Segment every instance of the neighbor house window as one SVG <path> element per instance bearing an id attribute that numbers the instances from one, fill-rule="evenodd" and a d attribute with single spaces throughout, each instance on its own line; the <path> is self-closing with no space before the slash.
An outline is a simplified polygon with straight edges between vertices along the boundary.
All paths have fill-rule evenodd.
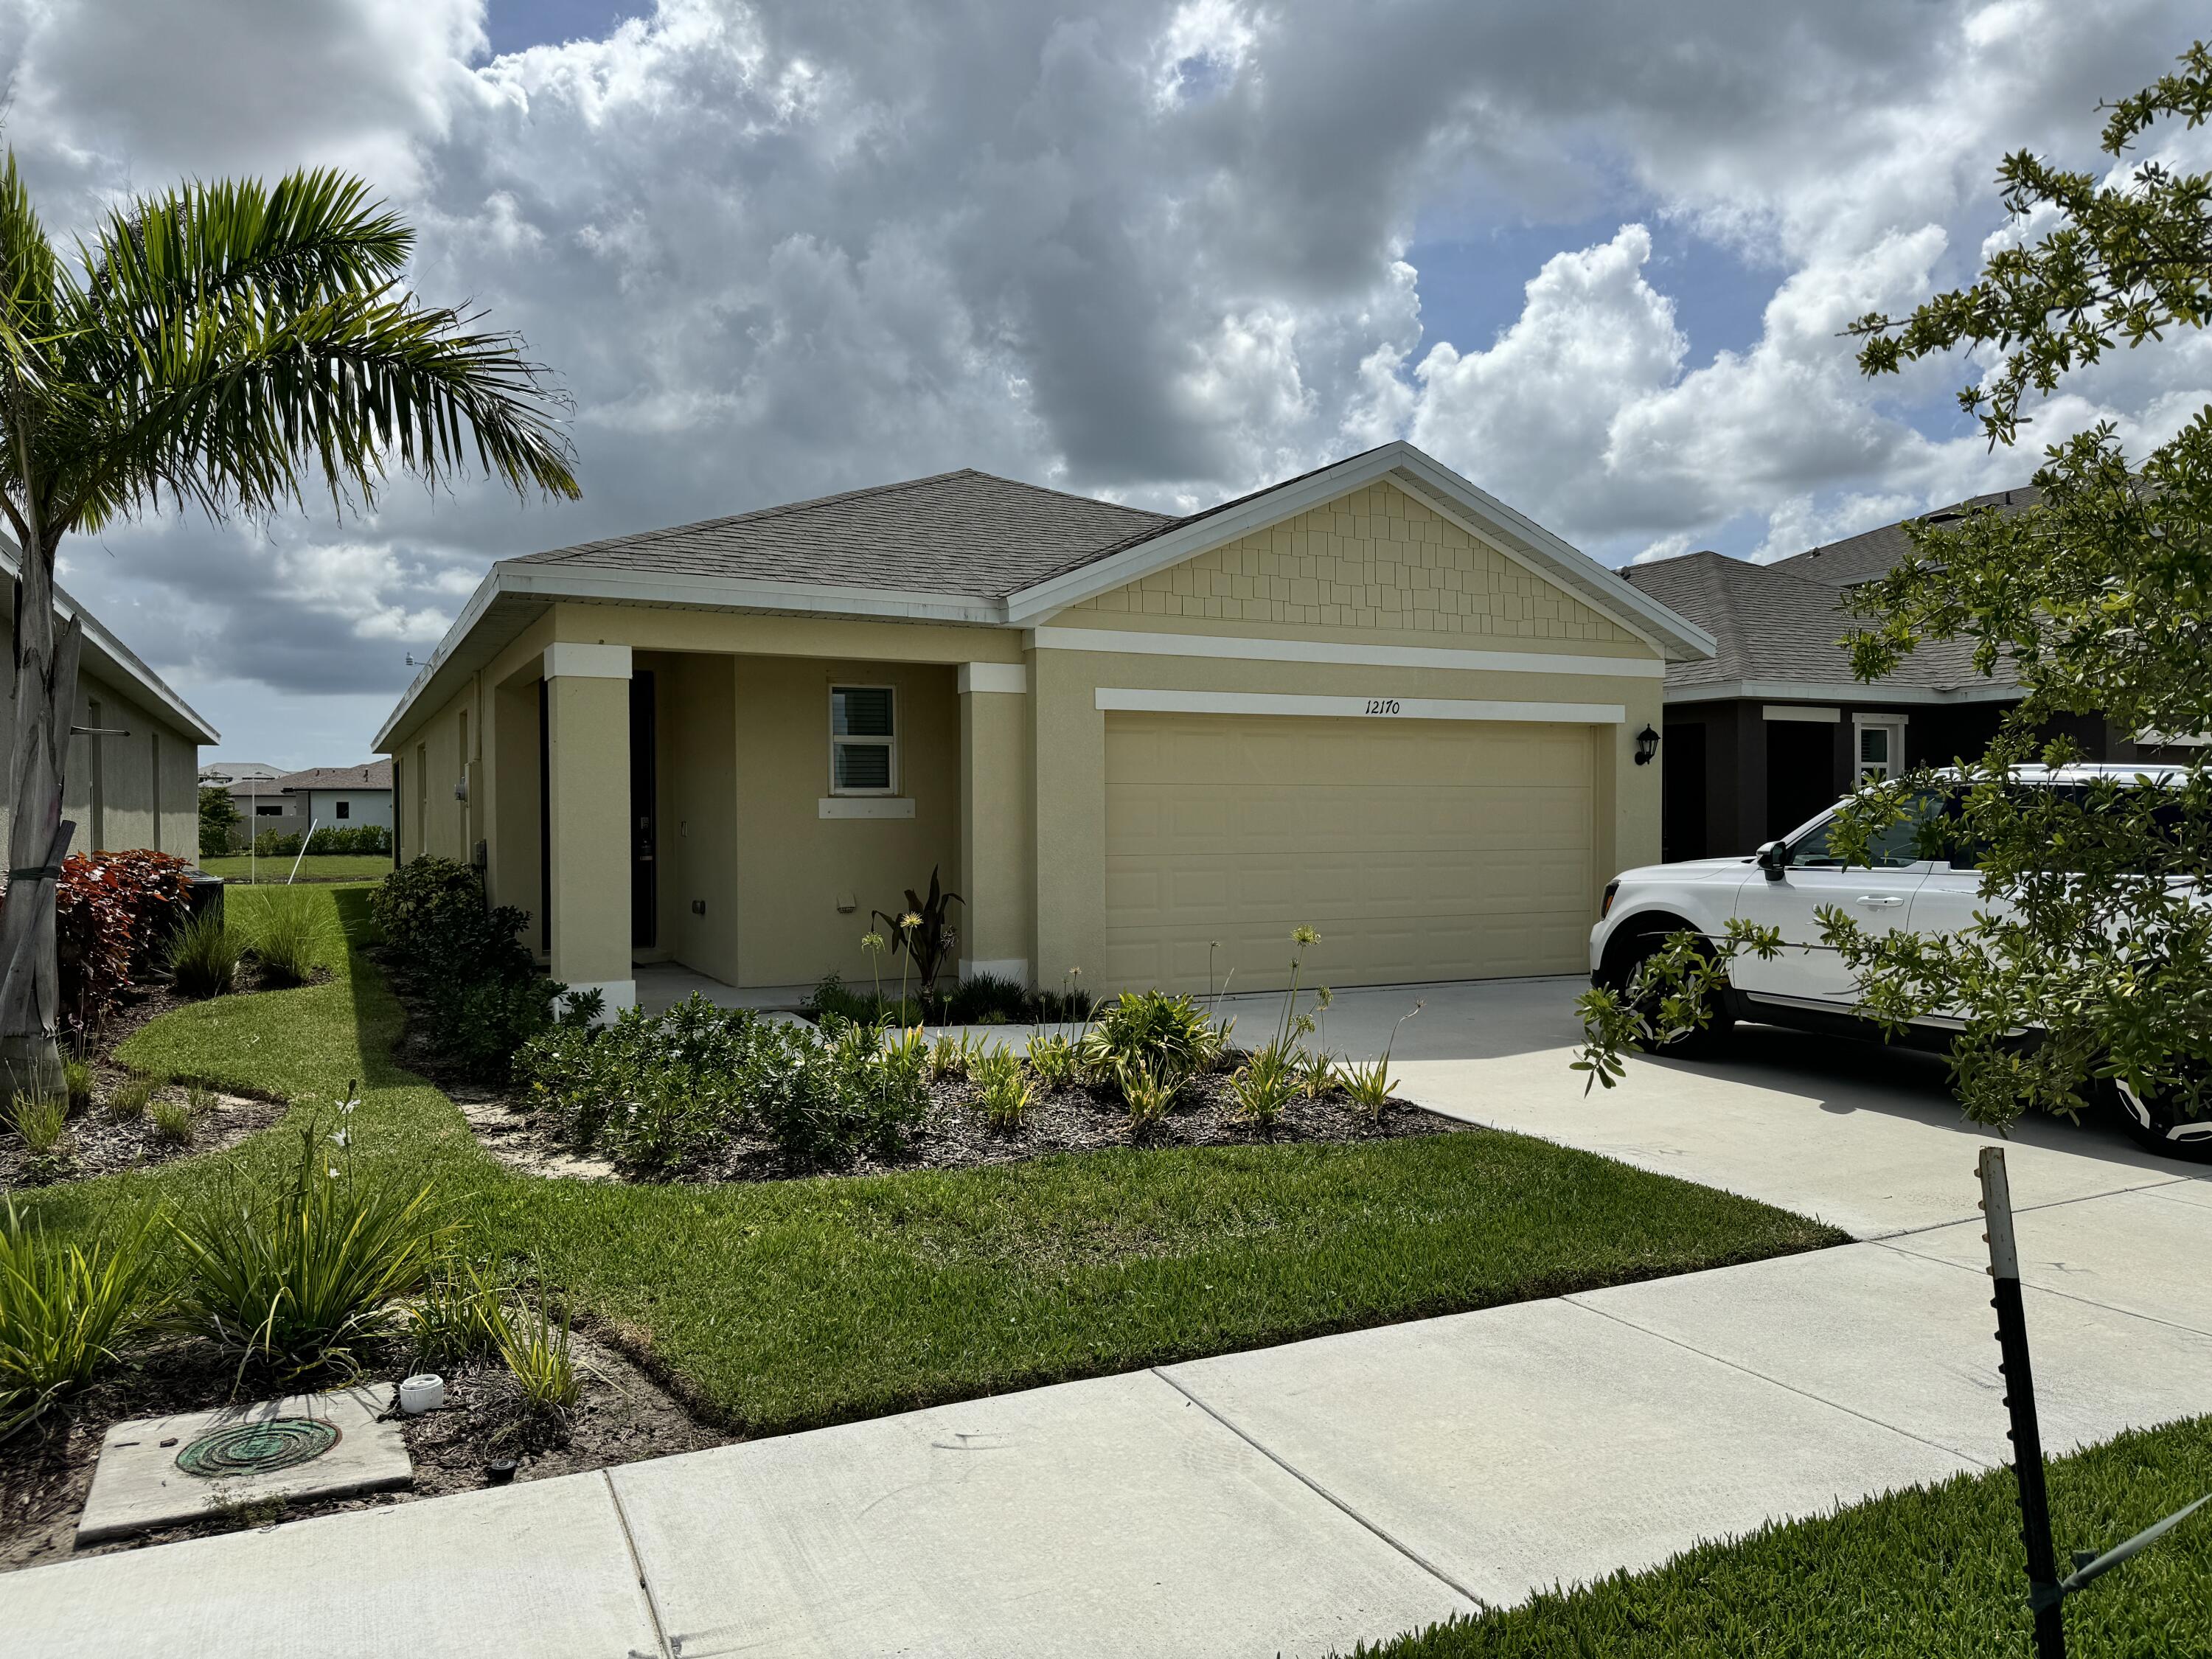
<path id="1" fill-rule="evenodd" d="M 335 816 L 337 819 L 344 820 L 349 818 L 349 801 L 341 799 L 335 804 Z"/>
<path id="2" fill-rule="evenodd" d="M 256 816 L 279 817 L 283 815 L 285 809 L 282 804 L 264 805 L 257 803 L 255 806 Z"/>
<path id="3" fill-rule="evenodd" d="M 1856 775 L 1859 780 L 1884 780 L 1899 776 L 1904 769 L 1904 732 L 1902 721 L 1876 721 L 1862 720 L 1857 722 L 1855 734 L 1857 749 Z"/>
<path id="4" fill-rule="evenodd" d="M 896 793 L 897 779 L 895 693 L 890 687 L 833 686 L 830 690 L 831 793 L 843 795 L 890 795 Z"/>

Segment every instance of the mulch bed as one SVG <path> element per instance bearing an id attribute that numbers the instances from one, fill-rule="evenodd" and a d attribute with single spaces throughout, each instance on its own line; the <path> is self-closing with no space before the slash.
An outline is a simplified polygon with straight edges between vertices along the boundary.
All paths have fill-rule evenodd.
<path id="1" fill-rule="evenodd" d="M 489 1465 L 496 1459 L 515 1459 L 514 1481 L 545 1479 L 724 1443 L 731 1437 L 696 1419 L 681 1403 L 608 1343 L 576 1331 L 570 1340 L 583 1385 L 583 1398 L 562 1423 L 532 1418 L 523 1407 L 518 1388 L 496 1358 L 468 1361 L 445 1373 L 447 1404 L 425 1416 L 401 1419 L 415 1472 L 411 1489 L 287 1505 L 277 1514 L 246 1512 L 75 1550 L 73 1540 L 106 1431 L 114 1423 L 270 1398 L 308 1389 L 246 1377 L 235 1393 L 236 1361 L 202 1339 L 179 1337 L 145 1351 L 0 1447 L 0 1571 L 466 1491 L 492 1484 Z M 394 1342 L 369 1374 L 387 1395 L 407 1370 L 405 1344 Z"/>
<path id="2" fill-rule="evenodd" d="M 652 1178 L 711 1183 L 971 1168 L 1024 1161 L 1048 1155 L 1133 1146 L 1152 1147 L 1360 1143 L 1456 1132 L 1468 1127 L 1395 1097 L 1372 1119 L 1337 1090 L 1311 1099 L 1300 1093 L 1272 1126 L 1262 1127 L 1238 1118 L 1224 1072 L 1188 1083 L 1166 1117 L 1133 1136 L 1127 1108 L 1112 1091 L 1073 1085 L 1048 1092 L 1039 1088 L 1029 1115 L 1019 1129 L 995 1130 L 984 1120 L 976 1090 L 966 1082 L 933 1082 L 927 1117 L 902 1154 L 887 1157 L 865 1152 L 850 1163 L 830 1167 L 794 1164 L 766 1139 L 741 1133 L 713 1163 Z M 454 1094 L 481 1142 L 505 1163 L 533 1174 L 597 1179 L 637 1178 L 592 1154 L 577 1155 L 538 1129 L 521 1097 L 477 1086 Z"/>
<path id="3" fill-rule="evenodd" d="M 191 1003 L 163 984 L 135 989 L 97 1034 L 97 1045 L 88 1057 L 95 1077 L 93 1101 L 70 1114 L 68 1156 L 61 1159 L 33 1158 L 15 1134 L 0 1132 L 0 1190 L 52 1184 L 154 1166 L 227 1148 L 277 1121 L 287 1108 L 283 1101 L 222 1091 L 202 1090 L 189 1141 L 168 1139 L 155 1131 L 150 1112 L 129 1120 L 115 1117 L 109 1104 L 134 1073 L 113 1060 L 114 1049 L 151 1020 Z M 241 965 L 234 989 L 246 994 L 283 988 L 265 984 L 251 960 Z M 151 1103 L 185 1103 L 193 1097 L 189 1084 L 164 1082 L 152 1091 Z M 319 969 L 312 983 L 328 980 L 328 969 Z"/>

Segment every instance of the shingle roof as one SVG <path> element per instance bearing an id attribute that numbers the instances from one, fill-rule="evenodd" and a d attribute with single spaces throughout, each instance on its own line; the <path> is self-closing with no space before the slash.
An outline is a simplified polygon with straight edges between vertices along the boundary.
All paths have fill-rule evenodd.
<path id="1" fill-rule="evenodd" d="M 1038 487 L 970 469 L 519 557 L 506 563 L 592 568 L 1000 598 L 1159 532 L 1178 521 L 1162 514 Z"/>
<path id="2" fill-rule="evenodd" d="M 1837 642 L 1864 622 L 1844 610 L 1835 583 L 1809 580 L 1796 573 L 1797 558 L 1766 566 L 1705 551 L 1625 568 L 1620 574 L 1638 589 L 1707 629 L 1717 640 L 1716 655 L 1710 660 L 1669 664 L 1666 672 L 1668 688 L 1753 681 L 1833 686 L 1852 681 L 1849 653 Z M 1880 684 L 1938 691 L 1986 683 L 1972 666 L 1969 645 L 1957 641 L 1923 644 Z"/>
<path id="3" fill-rule="evenodd" d="M 391 760 L 380 759 L 350 767 L 312 769 L 286 775 L 278 781 L 278 786 L 283 792 L 357 790 L 388 790 L 392 787 Z"/>
<path id="4" fill-rule="evenodd" d="M 1901 520 L 1776 562 L 1774 568 L 1806 580 L 1839 587 L 1851 586 L 1887 574 L 1911 550 Z M 2040 493 L 2032 485 L 2016 489 L 1976 496 L 1923 515 L 1929 522 L 1940 524 L 1957 519 L 1975 509 L 1987 507 L 2011 512 L 2036 503 Z"/>

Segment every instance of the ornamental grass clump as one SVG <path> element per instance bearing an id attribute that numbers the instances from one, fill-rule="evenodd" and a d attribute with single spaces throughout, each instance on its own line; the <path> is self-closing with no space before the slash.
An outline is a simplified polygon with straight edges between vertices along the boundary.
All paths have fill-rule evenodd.
<path id="1" fill-rule="evenodd" d="M 358 1168 L 351 1152 L 351 1112 L 357 1103 L 350 1095 L 339 1109 L 341 1127 L 327 1134 L 319 1117 L 303 1126 L 296 1167 L 279 1178 L 234 1173 L 171 1224 L 185 1260 L 179 1304 L 187 1324 L 239 1356 L 241 1373 L 251 1364 L 283 1382 L 311 1376 L 346 1376 L 359 1371 L 362 1347 L 387 1330 L 392 1301 L 417 1289 L 438 1261 L 443 1231 L 434 1218 L 430 1188 L 410 1189 Z"/>
<path id="2" fill-rule="evenodd" d="M 1095 1078 L 1115 1080 L 1125 1067 L 1136 1066 L 1179 1082 L 1200 1071 L 1214 1050 L 1213 1028 L 1192 998 L 1154 991 L 1124 993 L 1097 1010 L 1077 1048 L 1085 1072 Z"/>
<path id="3" fill-rule="evenodd" d="M 70 1058 L 64 1060 L 63 1066 L 64 1087 L 68 1109 L 72 1112 L 82 1112 L 91 1105 L 94 1090 L 94 1074 L 89 1063 L 82 1058 Z"/>
<path id="4" fill-rule="evenodd" d="M 1407 1021 L 1420 1013 L 1425 1003 L 1419 1001 L 1393 1025 L 1390 1039 L 1382 1054 L 1370 1062 L 1358 1063 L 1346 1060 L 1337 1067 L 1337 1077 L 1353 1103 L 1370 1121 L 1378 1121 L 1396 1084 L 1389 1074 L 1389 1064 L 1398 1031 Z"/>
<path id="5" fill-rule="evenodd" d="M 1079 1066 L 1074 1045 L 1068 1036 L 1057 1033 L 1036 1035 L 1026 1046 L 1024 1060 L 1039 1085 L 1048 1091 L 1064 1088 L 1074 1080 Z"/>
<path id="6" fill-rule="evenodd" d="M 119 1122 L 136 1122 L 146 1117 L 155 1085 L 151 1079 L 142 1075 L 131 1075 L 118 1086 L 110 1096 L 106 1108 L 111 1116 Z"/>
<path id="7" fill-rule="evenodd" d="M 1157 1062 L 1138 1060 L 1118 1064 L 1115 1075 L 1128 1113 L 1128 1123 L 1133 1139 L 1139 1137 L 1166 1117 L 1182 1086 L 1185 1076 Z"/>
<path id="8" fill-rule="evenodd" d="M 1231 1079 L 1229 1091 L 1238 1118 L 1262 1128 L 1276 1124 L 1298 1090 L 1299 1082 L 1297 1062 L 1279 1042 L 1272 1042 L 1250 1054 Z"/>
<path id="9" fill-rule="evenodd" d="M 316 896 L 303 890 L 277 889 L 255 894 L 246 930 L 249 945 L 268 983 L 279 988 L 307 984 L 321 964 L 326 947 L 325 908 Z"/>
<path id="10" fill-rule="evenodd" d="M 431 1269 L 407 1315 L 407 1326 L 416 1369 L 441 1369 L 497 1351 L 501 1330 L 506 1285 L 496 1274 L 482 1272 L 471 1262 L 450 1258 Z"/>
<path id="11" fill-rule="evenodd" d="M 154 1288 L 155 1258 L 148 1227 L 97 1237 L 90 1243 L 59 1243 L 17 1213 L 11 1201 L 0 1212 L 0 1440 L 28 1425 L 68 1394 L 88 1384 L 102 1368 L 117 1363 L 124 1344 L 149 1323 L 158 1309 Z"/>
<path id="12" fill-rule="evenodd" d="M 188 1102 L 157 1102 L 153 1103 L 148 1115 L 151 1135 L 156 1141 L 176 1146 L 190 1146 L 197 1135 L 200 1118 Z"/>
<path id="13" fill-rule="evenodd" d="M 178 930 L 169 949 L 168 962 L 172 984 L 180 995 L 204 1000 L 227 994 L 234 988 L 238 969 L 244 952 L 244 940 L 228 927 L 221 912 L 210 910 L 191 918 Z"/>
<path id="14" fill-rule="evenodd" d="M 65 1151 L 69 1143 L 68 1103 L 65 1097 L 17 1094 L 12 1100 L 9 1114 L 10 1123 L 27 1153 L 37 1158 L 51 1158 Z"/>
<path id="15" fill-rule="evenodd" d="M 1035 1088 L 1020 1057 L 1009 1049 L 998 1048 L 977 1057 L 971 1073 L 986 1124 L 996 1133 L 1011 1133 L 1021 1129 L 1035 1101 Z"/>
<path id="16" fill-rule="evenodd" d="M 502 1304 L 498 1309 L 494 1329 L 496 1349 L 520 1390 L 526 1406 L 534 1416 L 560 1419 L 581 1400 L 581 1383 L 572 1351 L 570 1316 L 564 1310 L 556 1320 L 542 1296 L 533 1308 L 519 1312 Z"/>

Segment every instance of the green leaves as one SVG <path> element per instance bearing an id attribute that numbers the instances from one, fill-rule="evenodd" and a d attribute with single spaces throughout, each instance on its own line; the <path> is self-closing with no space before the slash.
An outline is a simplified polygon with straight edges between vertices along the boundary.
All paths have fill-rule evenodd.
<path id="1" fill-rule="evenodd" d="M 399 285 L 414 235 L 355 178 L 325 170 L 293 173 L 268 188 L 256 179 L 191 185 L 117 209 L 67 264 L 57 259 L 9 159 L 0 173 L 0 389 L 16 427 L 0 459 L 0 488 L 21 536 L 34 520 L 49 550 L 62 534 L 190 501 L 212 515 L 264 514 L 302 502 L 307 488 L 324 489 L 338 508 L 370 507 L 393 468 L 416 472 L 433 489 L 477 470 L 517 490 L 576 495 L 556 390 L 514 335 L 482 330 L 474 314 L 422 304 Z"/>

